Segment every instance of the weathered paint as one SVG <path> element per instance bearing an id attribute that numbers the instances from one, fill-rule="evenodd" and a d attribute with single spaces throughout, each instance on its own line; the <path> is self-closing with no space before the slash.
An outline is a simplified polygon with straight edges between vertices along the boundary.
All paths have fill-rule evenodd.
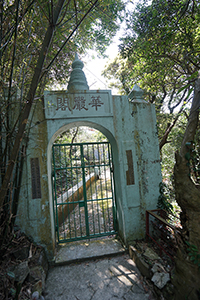
<path id="1" fill-rule="evenodd" d="M 51 170 L 51 159 L 52 145 L 58 135 L 71 127 L 85 125 L 98 129 L 107 136 L 112 146 L 113 154 L 115 186 L 117 205 L 119 233 L 126 244 L 131 240 L 144 237 L 145 231 L 145 209 L 155 209 L 159 193 L 158 185 L 161 180 L 158 143 L 156 127 L 155 111 L 153 105 L 148 103 L 130 102 L 126 96 L 116 96 L 111 97 L 112 113 L 110 116 L 98 116 L 98 109 L 96 114 L 88 112 L 89 116 L 80 117 L 76 114 L 75 118 L 62 116 L 55 118 L 45 117 L 42 103 L 37 103 L 32 121 L 32 128 L 30 132 L 30 139 L 24 176 L 17 221 L 19 225 L 25 232 L 33 237 L 35 241 L 45 246 L 50 255 L 52 254 L 55 244 L 54 222 L 52 196 Z M 41 177 L 41 199 L 31 199 L 31 181 L 30 158 L 39 156 Z M 127 158 L 127 151 L 132 150 L 134 180 L 135 184 L 127 185 L 127 172 L 129 168 Z M 52 101 L 53 104 L 53 98 L 49 97 L 49 93 L 45 93 L 45 102 Z M 51 92 L 51 96 L 54 95 L 56 100 L 58 92 Z M 104 100 L 103 95 L 106 93 L 100 93 L 103 102 Z"/>
<path id="2" fill-rule="evenodd" d="M 17 217 L 16 222 L 25 233 L 33 238 L 36 243 L 43 245 L 46 249 L 50 260 L 53 256 L 53 253 L 55 246 L 54 240 L 52 238 L 52 233 L 50 221 L 49 210 L 48 180 L 47 173 L 47 126 L 44 115 L 44 107 L 42 101 L 39 101 L 34 104 L 29 121 L 30 130 L 28 146 L 23 173 L 22 184 L 20 193 Z M 31 159 L 36 157 L 39 158 L 41 186 L 41 199 L 32 199 L 31 172 Z"/>
<path id="3" fill-rule="evenodd" d="M 161 175 L 159 149 L 156 124 L 156 118 L 154 105 L 146 102 L 142 99 L 139 88 L 134 94 L 134 100 L 130 101 L 127 96 L 112 96 L 111 91 L 107 90 L 100 91 L 92 90 L 74 90 L 71 85 L 72 94 L 67 91 L 46 91 L 44 95 L 44 102 L 37 102 L 32 110 L 32 114 L 29 120 L 31 124 L 26 160 L 26 165 L 23 174 L 23 178 L 17 219 L 17 223 L 27 234 L 32 236 L 35 241 L 43 245 L 46 249 L 50 260 L 53 256 L 55 247 L 55 224 L 53 211 L 52 188 L 52 146 L 56 138 L 65 131 L 75 126 L 87 126 L 92 127 L 100 131 L 108 138 L 113 150 L 114 179 L 117 209 L 117 214 L 119 235 L 126 244 L 135 239 L 143 238 L 145 234 L 145 211 L 156 208 L 159 192 L 159 184 L 161 181 Z M 41 195 L 41 199 L 32 199 L 31 184 L 30 158 L 38 157 L 40 165 Z M 127 175 L 130 171 L 130 167 L 134 181 L 127 183 Z M 131 165 L 128 165 L 127 153 L 132 156 Z"/>

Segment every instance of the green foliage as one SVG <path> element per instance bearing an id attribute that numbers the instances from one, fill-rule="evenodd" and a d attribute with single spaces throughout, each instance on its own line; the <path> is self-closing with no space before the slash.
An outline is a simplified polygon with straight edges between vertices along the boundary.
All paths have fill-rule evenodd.
<path id="1" fill-rule="evenodd" d="M 109 65 L 104 73 L 107 77 L 115 76 L 121 83 L 121 87 L 126 93 L 132 88 L 135 83 L 139 83 L 141 88 L 146 91 L 146 99 L 151 102 L 154 102 L 158 111 L 168 110 L 171 114 L 175 109 L 191 100 L 192 92 L 199 68 L 200 49 L 199 45 L 200 37 L 200 9 L 197 1 L 180 1 L 155 0 L 150 3 L 146 1 L 140 1 L 133 12 L 127 16 L 126 23 L 126 30 L 124 36 L 121 40 L 120 51 L 120 55 Z"/>
<path id="2" fill-rule="evenodd" d="M 185 157 L 187 161 L 187 165 L 189 168 L 189 174 L 190 178 L 192 178 L 195 183 L 199 183 L 200 181 L 200 141 L 199 134 L 197 134 L 196 141 L 191 141 L 186 143 L 186 147 L 188 151 L 185 155 Z"/>
<path id="3" fill-rule="evenodd" d="M 51 1 L 47 0 L 21 0 L 19 1 L 0 1 L 0 124 L 0 183 L 1 187 L 0 200 L 2 208 L 0 218 L 0 243 L 4 241 L 8 235 L 10 221 L 15 219 L 19 194 L 24 159 L 29 139 L 29 133 L 31 126 L 37 126 L 37 124 L 32 124 L 34 111 L 36 107 L 35 103 L 41 99 L 45 87 L 52 87 L 52 82 L 65 83 L 68 79 L 72 61 L 76 52 L 83 54 L 89 49 L 94 48 L 101 54 L 111 42 L 123 18 L 124 4 L 122 0 L 97 0 L 93 1 L 75 0 L 66 1 L 62 0 Z"/>
<path id="4" fill-rule="evenodd" d="M 81 21 L 92 5 L 91 1 L 70 1 L 65 3 L 50 47 L 48 51 L 39 86 L 38 93 L 42 93 L 45 86 L 51 87 L 52 83 L 66 83 L 71 69 L 71 65 L 76 51 L 80 54 L 86 53 L 88 49 L 95 49 L 102 55 L 106 48 L 111 42 L 119 27 L 120 23 L 123 19 L 124 3 L 120 0 L 115 1 L 111 0 L 103 1 L 99 0 L 85 19 Z M 3 1 L 1 9 L 1 17 L 0 42 L 2 46 L 0 50 L 0 81 L 5 84 L 12 80 L 11 84 L 17 85 L 20 91 L 22 103 L 26 94 L 35 68 L 39 52 L 44 39 L 46 29 L 51 21 L 50 19 L 57 2 L 46 1 L 42 0 L 38 1 L 28 1 L 18 1 L 19 5 L 17 8 L 17 2 Z M 62 46 L 68 41 L 65 47 Z"/>
<path id="5" fill-rule="evenodd" d="M 186 126 L 187 123 L 187 119 L 186 114 L 181 114 L 179 118 L 168 136 L 168 141 L 165 145 L 161 150 L 161 162 L 163 178 L 165 180 L 169 180 L 170 175 L 172 174 L 172 170 L 174 166 L 175 160 L 175 153 L 177 149 L 180 149 Z M 167 124 L 171 124 L 176 115 L 172 114 L 169 114 L 165 113 L 159 114 L 157 112 L 157 120 L 158 136 L 160 140 L 164 134 L 167 127 Z"/>
<path id="6" fill-rule="evenodd" d="M 99 142 L 108 141 L 104 134 L 99 131 L 89 127 L 83 126 L 79 127 L 77 132 L 77 127 L 74 127 L 62 133 L 55 141 L 55 143 L 73 143 L 92 142 Z M 74 136 L 74 140 L 73 138 Z"/>
<path id="7" fill-rule="evenodd" d="M 134 11 L 126 17 L 126 29 L 124 36 L 121 40 L 120 53 L 116 59 L 105 68 L 104 75 L 112 80 L 116 78 L 114 85 L 119 87 L 121 93 L 128 94 L 136 82 L 144 91 L 145 100 L 155 104 L 157 119 L 157 124 L 162 160 L 162 167 L 164 178 L 169 177 L 168 174 L 172 174 L 175 161 L 174 154 L 180 147 L 187 120 L 187 114 L 189 103 L 193 97 L 194 84 L 200 67 L 199 61 L 200 55 L 199 38 L 200 40 L 200 8 L 197 1 L 180 1 L 155 0 L 150 3 L 146 1 L 140 1 Z"/>
<path id="8" fill-rule="evenodd" d="M 1 1 L 0 6 L 0 42 L 1 46 L 0 51 L 0 118 L 1 128 L 0 136 L 2 137 L 0 145 L 0 161 L 6 169 L 7 163 L 20 123 L 16 122 L 15 127 L 13 127 L 13 118 L 9 114 L 13 107 L 19 106 L 20 114 L 27 103 L 27 96 L 38 58 L 44 39 L 46 30 L 52 22 L 52 16 L 58 1 L 31 0 L 23 1 Z M 56 24 L 53 37 L 50 46 L 46 51 L 46 58 L 37 88 L 36 101 L 40 98 L 45 87 L 52 88 L 52 82 L 62 83 L 66 83 L 68 79 L 75 53 L 83 54 L 89 49 L 93 48 L 103 55 L 103 51 L 111 42 L 113 37 L 117 31 L 124 15 L 124 4 L 122 0 L 100 0 L 96 2 L 77 0 L 73 1 L 65 1 L 65 2 L 57 24 Z M 3 175 L 5 170 L 0 170 Z M 15 113 L 16 120 L 19 117 Z"/>
<path id="9" fill-rule="evenodd" d="M 57 138 L 55 141 L 56 144 L 58 144 L 71 143 L 72 141 L 72 139 L 77 129 L 77 127 L 73 127 L 75 128 L 72 128 L 64 132 L 59 136 Z"/>
<path id="10" fill-rule="evenodd" d="M 164 189 L 165 195 L 168 201 L 173 207 L 173 215 L 170 215 L 170 217 L 173 221 L 174 225 L 178 225 L 179 221 L 178 222 L 180 212 L 181 210 L 176 201 L 174 182 L 173 170 L 175 162 L 175 154 L 176 150 L 180 148 L 184 134 L 185 129 L 187 121 L 186 115 L 182 114 L 171 131 L 168 137 L 168 141 L 161 150 L 161 164 L 162 176 L 164 185 Z M 158 128 L 158 134 L 160 139 L 164 133 L 168 123 L 170 123 L 173 119 L 174 115 L 164 114 L 157 114 Z"/>
<path id="11" fill-rule="evenodd" d="M 173 212 L 173 207 L 171 203 L 170 204 L 170 199 L 169 194 L 167 189 L 167 185 L 162 182 L 159 185 L 159 190 L 160 194 L 158 198 L 158 201 L 157 208 L 166 210 L 168 214 Z"/>
<path id="12" fill-rule="evenodd" d="M 195 245 L 191 244 L 187 241 L 184 243 L 186 243 L 188 247 L 187 250 L 190 253 L 188 254 L 190 259 L 194 264 L 198 266 L 198 267 L 200 271 L 200 254 L 197 247 Z"/>

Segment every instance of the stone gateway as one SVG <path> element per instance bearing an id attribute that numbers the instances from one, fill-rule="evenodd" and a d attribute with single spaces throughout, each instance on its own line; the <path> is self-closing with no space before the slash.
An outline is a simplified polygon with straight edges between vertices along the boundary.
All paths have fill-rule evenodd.
<path id="1" fill-rule="evenodd" d="M 72 71 L 67 91 L 45 91 L 43 101 L 37 101 L 33 106 L 29 122 L 31 122 L 29 139 L 23 176 L 16 222 L 25 233 L 33 238 L 35 242 L 45 246 L 49 259 L 53 259 L 56 243 L 55 207 L 53 198 L 52 161 L 52 147 L 57 137 L 68 129 L 77 126 L 87 126 L 98 130 L 106 136 L 112 148 L 113 174 L 116 206 L 117 230 L 120 237 L 127 246 L 131 240 L 145 238 L 145 211 L 156 208 L 159 192 L 159 185 L 161 178 L 160 158 L 154 105 L 143 100 L 143 91 L 136 85 L 129 96 L 113 96 L 110 90 L 89 90 L 83 70 L 83 64 L 76 55 L 75 59 L 72 65 Z"/>

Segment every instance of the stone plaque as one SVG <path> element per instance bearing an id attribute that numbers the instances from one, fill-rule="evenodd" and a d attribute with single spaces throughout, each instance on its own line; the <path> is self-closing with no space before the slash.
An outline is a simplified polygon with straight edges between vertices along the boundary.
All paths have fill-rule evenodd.
<path id="1" fill-rule="evenodd" d="M 105 117 L 109 116 L 113 116 L 113 111 L 112 102 L 111 91 L 107 90 L 95 91 L 97 90 L 91 90 L 89 91 L 78 91 L 75 93 L 69 93 L 66 91 L 45 91 L 44 93 L 45 111 L 45 115 L 46 119 L 52 119 L 73 118 L 98 117 L 102 116 Z"/>
<path id="2" fill-rule="evenodd" d="M 40 177 L 40 173 L 39 158 L 38 157 L 36 158 L 31 158 L 31 172 L 32 190 L 32 199 L 42 198 L 41 197 L 41 188 Z"/>
<path id="3" fill-rule="evenodd" d="M 132 150 L 126 150 L 127 162 L 128 166 L 128 170 L 126 172 L 127 185 L 133 185 L 135 184 L 134 173 L 133 165 Z"/>

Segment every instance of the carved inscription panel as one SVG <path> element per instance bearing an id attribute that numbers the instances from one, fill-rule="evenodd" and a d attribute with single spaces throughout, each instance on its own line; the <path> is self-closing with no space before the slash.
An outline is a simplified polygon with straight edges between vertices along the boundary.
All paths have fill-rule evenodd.
<path id="1" fill-rule="evenodd" d="M 31 165 L 31 174 L 32 192 L 32 199 L 42 198 L 41 197 L 41 188 L 40 177 L 40 173 L 39 158 L 38 157 L 36 158 L 32 158 L 30 159 Z"/>
<path id="2" fill-rule="evenodd" d="M 103 116 L 112 116 L 112 110 L 111 91 L 88 91 L 71 94 L 65 91 L 61 92 L 55 91 L 50 92 L 44 92 L 45 108 L 45 114 L 46 118 L 55 118 L 53 119 L 60 118 L 72 117 L 74 118 L 78 117 Z"/>
<path id="3" fill-rule="evenodd" d="M 128 171 L 127 169 L 126 174 L 127 185 L 134 185 L 135 183 L 134 174 L 133 161 L 132 154 L 132 150 L 126 150 L 126 154 L 128 167 Z"/>

